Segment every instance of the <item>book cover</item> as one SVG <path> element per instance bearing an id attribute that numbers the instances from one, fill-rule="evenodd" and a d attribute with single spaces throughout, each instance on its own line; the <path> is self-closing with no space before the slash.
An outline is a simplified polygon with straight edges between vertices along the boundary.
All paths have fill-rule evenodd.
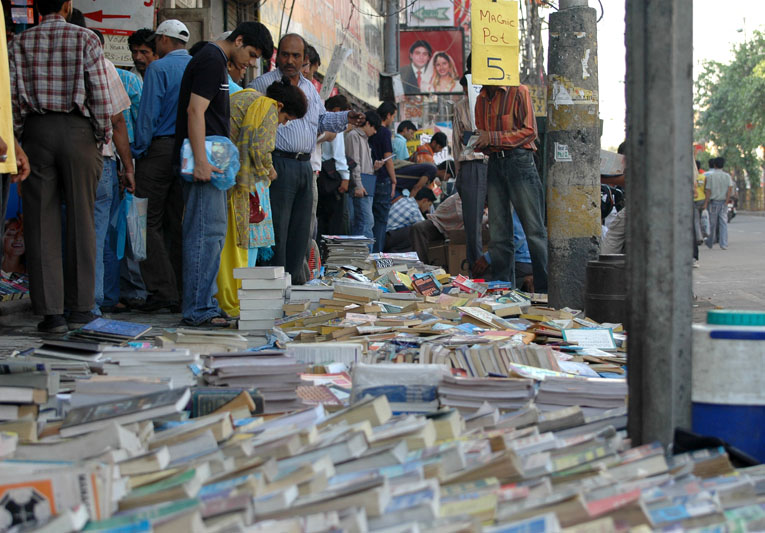
<path id="1" fill-rule="evenodd" d="M 177 410 L 182 410 L 189 395 L 189 389 L 184 388 L 158 392 L 140 396 L 126 398 L 114 401 L 72 409 L 67 415 L 61 429 L 89 423 L 97 422 L 144 412 L 163 407 L 177 407 Z"/>
<path id="2" fill-rule="evenodd" d="M 136 339 L 151 330 L 152 326 L 148 325 L 102 318 L 97 318 L 80 329 L 85 332 L 110 335 L 133 339 Z"/>

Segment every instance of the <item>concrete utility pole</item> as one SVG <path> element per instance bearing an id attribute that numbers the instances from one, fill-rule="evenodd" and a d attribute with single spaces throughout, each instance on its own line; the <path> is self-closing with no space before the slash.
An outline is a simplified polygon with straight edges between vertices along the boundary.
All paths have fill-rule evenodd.
<path id="1" fill-rule="evenodd" d="M 384 4 L 386 17 L 384 23 L 384 64 L 385 72 L 389 74 L 398 72 L 398 51 L 399 47 L 398 38 L 398 4 L 396 0 L 385 0 Z"/>
<path id="2" fill-rule="evenodd" d="M 629 335 L 628 356 L 629 408 L 628 432 L 635 445 L 659 440 L 666 445 L 672 442 L 675 427 L 691 427 L 692 221 L 691 189 L 695 166 L 692 157 L 692 0 L 627 0 L 626 22 L 627 72 L 627 208 L 628 212 L 627 263 L 629 306 L 627 325 Z"/>
<path id="3" fill-rule="evenodd" d="M 548 156 L 547 194 L 549 301 L 552 306 L 584 309 L 587 260 L 598 259 L 601 230 L 600 203 L 600 125 L 599 121 L 596 10 L 587 6 L 587 0 L 559 0 L 559 10 L 549 16 L 548 95 Z"/>

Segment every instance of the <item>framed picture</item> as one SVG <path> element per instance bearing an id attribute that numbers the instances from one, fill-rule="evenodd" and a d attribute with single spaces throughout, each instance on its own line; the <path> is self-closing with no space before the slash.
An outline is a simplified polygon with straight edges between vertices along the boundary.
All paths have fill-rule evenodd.
<path id="1" fill-rule="evenodd" d="M 464 33 L 462 28 L 418 28 L 416 29 L 401 29 L 400 34 L 400 72 L 405 94 L 458 94 L 462 92 L 459 81 L 464 71 Z"/>

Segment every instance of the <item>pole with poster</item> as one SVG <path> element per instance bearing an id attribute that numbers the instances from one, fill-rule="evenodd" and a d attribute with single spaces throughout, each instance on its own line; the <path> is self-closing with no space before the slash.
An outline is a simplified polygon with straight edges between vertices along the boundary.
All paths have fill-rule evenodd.
<path id="1" fill-rule="evenodd" d="M 519 73 L 519 44 L 518 21 L 519 5 L 517 0 L 472 0 L 471 9 L 472 75 L 473 83 L 484 85 L 516 86 L 520 84 Z"/>
<path id="2" fill-rule="evenodd" d="M 332 57 L 323 82 L 320 93 L 320 97 L 322 101 L 326 101 L 333 89 L 340 69 L 342 65 L 350 55 L 352 53 L 352 49 L 339 44 L 334 47 Z"/>

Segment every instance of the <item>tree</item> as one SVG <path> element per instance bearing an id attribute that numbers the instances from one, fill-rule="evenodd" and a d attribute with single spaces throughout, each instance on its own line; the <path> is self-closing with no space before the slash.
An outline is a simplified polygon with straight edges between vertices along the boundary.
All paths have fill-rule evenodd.
<path id="1" fill-rule="evenodd" d="M 696 141 L 709 141 L 716 147 L 718 154 L 726 158 L 726 167 L 745 172 L 753 187 L 758 187 L 764 161 L 758 156 L 757 149 L 765 144 L 765 34 L 755 31 L 753 36 L 746 42 L 735 47 L 733 62 L 726 64 L 712 61 L 704 63 L 702 73 L 696 81 Z"/>

